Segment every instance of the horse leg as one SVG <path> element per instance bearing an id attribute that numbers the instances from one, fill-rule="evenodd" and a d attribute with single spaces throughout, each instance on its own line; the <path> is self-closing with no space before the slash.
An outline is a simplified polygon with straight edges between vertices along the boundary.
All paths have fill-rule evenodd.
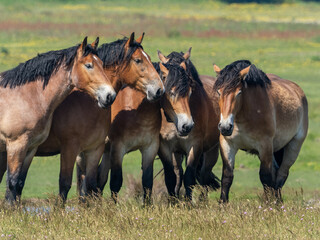
<path id="1" fill-rule="evenodd" d="M 183 179 L 183 170 L 182 165 L 183 159 L 183 155 L 178 153 L 173 153 L 172 157 L 173 167 L 174 165 L 174 170 L 176 177 L 176 181 L 175 192 L 175 196 L 179 197 L 179 193 L 182 185 Z"/>
<path id="2" fill-rule="evenodd" d="M 17 187 L 20 183 L 20 176 L 22 165 L 23 167 L 23 162 L 26 157 L 28 149 L 27 148 L 27 141 L 23 140 L 20 141 L 10 142 L 7 145 L 7 188 L 5 197 L 6 201 L 10 203 L 11 204 L 16 201 L 17 191 Z"/>
<path id="3" fill-rule="evenodd" d="M 101 162 L 99 165 L 98 170 L 98 187 L 102 195 L 102 193 L 104 188 L 108 180 L 108 177 L 111 166 L 110 151 L 110 142 L 108 142 L 105 147 Z"/>
<path id="4" fill-rule="evenodd" d="M 121 145 L 121 143 L 115 144 L 111 144 L 110 154 L 111 162 L 111 170 L 110 185 L 111 195 L 114 201 L 117 202 L 118 197 L 118 193 L 120 190 L 123 182 L 122 165 L 123 157 L 125 153 L 124 149 Z"/>
<path id="5" fill-rule="evenodd" d="M 86 169 L 86 159 L 83 152 L 79 154 L 76 159 L 77 179 L 77 190 L 79 195 L 82 196 L 83 196 L 86 191 L 84 182 Z"/>
<path id="6" fill-rule="evenodd" d="M 141 150 L 142 158 L 142 182 L 144 193 L 144 204 L 150 204 L 151 202 L 151 198 L 153 183 L 153 166 L 154 160 L 157 154 L 157 152 L 159 148 L 159 141 L 155 140 L 154 140 L 151 145 Z"/>
<path id="7" fill-rule="evenodd" d="M 284 148 L 283 157 L 282 162 L 277 172 L 275 184 L 276 193 L 276 197 L 281 201 L 282 201 L 281 194 L 281 189 L 285 183 L 288 177 L 290 167 L 293 165 L 297 158 L 304 140 L 304 138 L 302 139 L 293 138 Z"/>
<path id="8" fill-rule="evenodd" d="M 196 183 L 196 171 L 202 152 L 202 147 L 200 147 L 195 145 L 190 149 L 187 160 L 187 165 L 186 170 L 184 176 L 184 184 L 186 191 L 186 197 L 188 200 L 192 200 L 192 189 L 193 187 Z"/>
<path id="9" fill-rule="evenodd" d="M 215 165 L 218 159 L 219 153 L 219 146 L 217 143 L 217 145 L 213 147 L 209 150 L 207 152 L 203 153 L 203 161 L 200 172 L 198 177 L 200 185 L 204 186 L 205 188 L 205 193 L 204 198 L 206 198 L 207 197 L 208 189 L 209 188 L 216 190 L 221 187 L 220 186 L 219 180 L 217 177 L 212 171 L 212 169 Z"/>
<path id="10" fill-rule="evenodd" d="M 160 149 L 159 147 L 158 155 L 163 165 L 165 178 L 165 182 L 169 196 L 174 197 L 179 197 L 176 195 L 175 194 L 176 180 L 176 176 L 174 170 L 173 162 L 172 157 L 173 153 L 171 151 L 167 146 L 160 144 Z"/>
<path id="11" fill-rule="evenodd" d="M 273 148 L 272 143 L 265 143 L 262 148 L 259 152 L 260 166 L 259 177 L 260 175 L 260 180 L 264 188 L 265 193 L 267 198 L 270 190 L 273 196 L 274 193 L 274 187 L 275 174 L 274 161 L 275 161 L 273 153 Z"/>
<path id="12" fill-rule="evenodd" d="M 60 165 L 59 187 L 59 195 L 63 201 L 64 202 L 66 201 L 68 193 L 71 187 L 72 182 L 72 178 L 74 166 L 77 156 L 80 152 L 79 145 L 78 143 L 70 142 L 65 142 L 67 143 L 63 143 L 61 148 Z"/>
<path id="13" fill-rule="evenodd" d="M 22 192 L 25 182 L 28 170 L 31 164 L 33 158 L 37 150 L 37 148 L 35 148 L 30 151 L 28 151 L 26 156 L 23 162 L 19 177 L 19 183 L 16 188 L 17 197 L 20 202 Z"/>
<path id="14" fill-rule="evenodd" d="M 98 192 L 97 182 L 98 178 L 97 179 L 98 172 L 98 168 L 99 162 L 104 150 L 104 143 L 103 143 L 95 149 L 88 151 L 84 152 L 84 153 L 86 160 L 86 174 L 84 182 L 85 182 L 87 192 L 85 192 L 86 195 L 90 195 L 97 194 Z"/>
<path id="15" fill-rule="evenodd" d="M 2 182 L 3 176 L 7 169 L 7 152 L 1 152 L 0 155 L 0 183 Z"/>
<path id="16" fill-rule="evenodd" d="M 238 150 L 238 149 L 229 144 L 224 138 L 223 136 L 220 136 L 220 148 L 223 166 L 222 176 L 221 185 L 221 190 L 220 201 L 226 203 L 224 202 L 228 202 L 229 198 L 229 191 L 233 181 L 234 175 L 233 173 L 235 160 L 235 156 Z"/>

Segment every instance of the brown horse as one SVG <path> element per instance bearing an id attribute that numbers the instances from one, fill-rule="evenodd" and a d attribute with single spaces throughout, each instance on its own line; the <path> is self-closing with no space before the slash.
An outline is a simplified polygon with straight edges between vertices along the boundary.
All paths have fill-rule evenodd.
<path id="1" fill-rule="evenodd" d="M 20 195 L 25 181 L 26 175 L 22 170 L 26 165 L 29 165 L 38 147 L 48 136 L 50 129 L 54 110 L 70 93 L 74 87 L 86 92 L 98 101 L 99 106 L 106 107 L 113 102 L 116 94 L 109 80 L 103 70 L 102 62 L 98 57 L 96 53 L 96 48 L 98 44 L 98 39 L 91 45 L 87 45 L 87 38 L 85 38 L 81 45 L 62 50 L 49 52 L 42 54 L 8 71 L 1 73 L 0 78 L 0 150 L 2 154 L 4 164 L 8 163 L 7 185 L 6 200 L 11 203 L 16 200 L 17 195 Z"/>
<path id="2" fill-rule="evenodd" d="M 215 189 L 219 187 L 219 183 L 216 177 L 211 171 L 218 158 L 219 146 L 219 132 L 217 128 L 220 113 L 218 105 L 218 95 L 212 90 L 215 79 L 207 76 L 202 76 L 201 81 L 195 68 L 190 59 L 186 61 L 186 71 L 192 80 L 193 87 L 190 97 L 187 102 L 191 111 L 191 115 L 194 121 L 194 126 L 191 132 L 186 136 L 175 129 L 174 125 L 171 121 L 175 122 L 173 118 L 163 117 L 160 140 L 160 146 L 158 154 L 164 166 L 165 180 L 169 195 L 178 197 L 180 188 L 183 180 L 186 191 L 186 197 L 191 200 L 192 194 L 192 188 L 196 183 L 196 176 L 202 185 L 210 186 Z M 168 57 L 161 55 L 160 58 L 163 63 L 175 64 L 179 64 L 185 60 L 183 53 L 172 52 Z M 187 156 L 186 171 L 183 177 L 182 161 L 184 156 Z M 201 156 L 204 153 L 202 164 L 199 164 Z M 188 55 L 190 56 L 190 48 Z"/>
<path id="3" fill-rule="evenodd" d="M 165 113 L 173 119 L 177 119 L 175 126 L 184 136 L 193 128 L 193 123 L 188 105 L 189 93 L 192 91 L 191 82 L 185 71 L 186 65 L 183 61 L 180 65 L 175 65 L 156 63 L 154 65 L 164 82 L 166 92 L 159 102 L 151 103 L 145 101 L 140 93 L 132 89 L 126 88 L 120 91 L 114 103 L 111 108 L 112 114 L 112 122 L 103 159 L 99 167 L 99 184 L 102 191 L 107 181 L 109 169 L 111 169 L 110 187 L 114 200 L 117 201 L 117 195 L 122 185 L 122 166 L 123 156 L 127 153 L 139 149 L 142 155 L 142 183 L 144 191 L 144 200 L 149 202 L 151 197 L 153 182 L 153 163 L 159 148 L 159 136 L 161 125 L 161 113 L 160 108 L 162 107 Z M 186 53 L 185 60 L 189 57 Z"/>
<path id="4" fill-rule="evenodd" d="M 218 77 L 214 87 L 220 96 L 219 103 L 221 114 L 219 125 L 219 129 L 221 133 L 220 140 L 221 154 L 223 162 L 222 184 L 220 200 L 224 202 L 228 201 L 228 195 L 233 179 L 233 174 L 235 155 L 239 149 L 258 155 L 260 162 L 260 179 L 265 191 L 271 190 L 280 201 L 281 199 L 281 189 L 285 182 L 289 173 L 289 169 L 297 158 L 302 145 L 307 134 L 308 126 L 308 106 L 306 96 L 300 87 L 296 84 L 272 74 L 266 74 L 252 65 L 250 61 L 244 60 L 234 62 L 221 70 L 215 64 L 214 68 Z"/>
<path id="5" fill-rule="evenodd" d="M 87 171 L 86 188 L 89 192 L 97 192 L 97 176 L 98 162 L 103 152 L 105 140 L 110 124 L 110 108 L 103 110 L 97 107 L 92 99 L 87 95 L 81 92 L 73 92 L 57 109 L 54 114 L 52 126 L 48 139 L 38 148 L 37 156 L 49 156 L 61 153 L 61 161 L 59 185 L 60 195 L 64 201 L 71 186 L 74 163 L 77 155 L 81 152 L 86 156 Z M 141 44 L 144 34 L 134 42 L 134 33 L 132 33 L 129 39 L 125 38 L 109 44 L 103 44 L 97 51 L 99 56 L 103 61 L 104 71 L 109 77 L 116 91 L 119 91 L 124 84 L 136 88 L 145 93 L 150 100 L 157 99 L 164 91 L 163 85 L 159 76 L 151 64 L 149 56 L 144 52 Z M 28 165 L 23 169 L 28 169 Z M 4 172 L 0 172 L 2 177 Z"/>
<path id="6" fill-rule="evenodd" d="M 38 154 L 41 155 L 55 154 L 60 152 L 61 156 L 60 179 L 59 178 L 60 195 L 65 201 L 72 182 L 72 174 L 77 155 L 81 153 L 86 157 L 87 170 L 86 179 L 86 193 L 90 193 L 97 192 L 97 174 L 98 164 L 104 150 L 105 141 L 110 125 L 110 108 L 103 110 L 96 107 L 94 103 L 87 95 L 80 92 L 74 92 L 58 107 L 54 114 L 52 127 L 48 139 L 38 148 Z M 148 100 L 155 100 L 161 96 L 164 91 L 164 87 L 158 74 L 151 63 L 150 58 L 144 51 L 141 45 L 144 34 L 135 41 L 133 32 L 129 39 L 125 38 L 109 44 L 103 44 L 97 51 L 99 56 L 103 62 L 105 72 L 110 79 L 117 93 L 123 85 L 128 85 L 141 91 L 141 95 L 146 96 Z"/>

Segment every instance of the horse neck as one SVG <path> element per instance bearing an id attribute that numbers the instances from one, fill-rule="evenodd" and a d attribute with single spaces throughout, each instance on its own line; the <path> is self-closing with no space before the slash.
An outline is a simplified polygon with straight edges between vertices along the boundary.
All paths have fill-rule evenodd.
<path id="1" fill-rule="evenodd" d="M 117 71 L 116 67 L 106 67 L 108 68 L 104 68 L 106 74 L 110 80 L 113 88 L 114 88 L 115 92 L 118 93 L 122 87 L 123 86 L 123 82 L 121 78 L 117 72 Z"/>
<path id="2" fill-rule="evenodd" d="M 43 109 L 44 110 L 48 112 L 53 112 L 58 106 L 71 92 L 74 87 L 74 86 L 71 81 L 70 75 L 70 71 L 66 71 L 62 66 L 50 79 L 48 82 L 47 86 L 43 89 L 43 83 L 40 81 L 36 81 L 37 84 L 39 89 L 38 93 L 40 98 L 40 104 Z"/>
<path id="3" fill-rule="evenodd" d="M 249 87 L 245 89 L 242 90 L 242 104 L 236 117 L 236 119 L 241 120 L 239 121 L 244 120 L 246 121 L 252 119 L 252 116 L 256 114 L 258 110 L 260 113 L 265 113 L 267 108 L 271 105 L 268 104 L 270 103 L 267 89 L 259 86 L 255 86 L 257 87 Z"/>

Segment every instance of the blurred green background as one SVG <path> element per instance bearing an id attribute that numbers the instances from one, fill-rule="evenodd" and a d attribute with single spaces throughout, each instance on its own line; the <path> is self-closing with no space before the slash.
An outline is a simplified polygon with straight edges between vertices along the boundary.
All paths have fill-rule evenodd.
<path id="1" fill-rule="evenodd" d="M 92 42 L 96 36 L 100 36 L 100 43 L 111 42 L 135 32 L 137 36 L 146 31 L 143 43 L 144 48 L 154 61 L 158 61 L 156 51 L 160 50 L 166 55 L 173 51 L 185 51 L 192 45 L 191 59 L 201 74 L 213 75 L 212 62 L 222 67 L 238 59 L 249 59 L 266 73 L 273 73 L 298 83 L 306 93 L 309 103 L 309 133 L 298 159 L 291 169 L 290 175 L 284 189 L 303 190 L 310 197 L 319 196 L 320 178 L 320 97 L 319 93 L 320 81 L 320 4 L 312 1 L 285 1 L 280 4 L 258 4 L 253 2 L 244 4 L 228 4 L 223 1 L 166 0 L 162 1 L 149 0 L 117 1 L 39 1 L 23 0 L 16 1 L 0 0 L 0 72 L 10 69 L 42 52 L 70 47 L 81 42 L 86 34 Z M 35 158 L 30 168 L 22 198 L 40 197 L 44 198 L 51 194 L 58 194 L 59 156 L 47 158 Z M 263 191 L 258 177 L 259 159 L 241 152 L 237 154 L 235 178 L 230 193 L 246 196 L 255 196 Z M 124 176 L 130 175 L 140 179 L 141 157 L 137 151 L 126 156 L 124 163 Z M 221 160 L 213 170 L 217 175 L 221 177 Z M 0 185 L 0 197 L 3 197 L 5 190 L 5 180 Z M 159 186 L 164 184 L 162 173 L 155 180 Z M 155 160 L 155 174 L 161 169 L 161 164 Z M 69 196 L 76 196 L 75 182 Z M 129 185 L 127 176 L 123 186 Z M 217 197 L 219 193 L 212 193 L 211 197 Z"/>

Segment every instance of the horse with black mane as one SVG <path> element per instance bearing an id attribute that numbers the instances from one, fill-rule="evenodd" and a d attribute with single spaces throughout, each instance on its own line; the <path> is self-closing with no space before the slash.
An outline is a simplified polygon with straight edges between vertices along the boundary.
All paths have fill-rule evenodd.
<path id="1" fill-rule="evenodd" d="M 199 76 L 197 71 L 190 59 L 191 47 L 188 52 L 184 53 L 172 52 L 166 57 L 161 52 L 159 56 L 162 63 L 175 64 L 180 64 L 184 61 L 186 66 L 185 72 L 189 77 L 192 87 L 192 91 L 188 92 L 182 89 L 187 97 L 186 103 L 190 109 L 194 124 L 193 128 L 185 127 L 185 132 L 175 128 L 172 122 L 176 125 L 179 120 L 169 116 L 163 116 L 162 121 L 162 126 L 160 134 L 160 146 L 158 154 L 164 166 L 165 180 L 169 195 L 178 197 L 181 185 L 183 180 L 185 186 L 187 199 L 192 199 L 192 188 L 196 183 L 196 178 L 202 186 L 208 186 L 215 189 L 220 187 L 218 179 L 212 172 L 212 168 L 217 162 L 219 150 L 219 132 L 217 128 L 220 112 L 217 104 L 218 100 L 217 94 L 212 90 L 215 79 L 207 76 Z M 185 174 L 183 174 L 182 164 L 183 156 L 187 156 Z"/>
<path id="2" fill-rule="evenodd" d="M 214 88 L 220 96 L 219 103 L 221 114 L 220 121 L 218 126 L 221 133 L 220 138 L 220 142 L 221 154 L 223 162 L 222 184 L 220 200 L 224 202 L 228 201 L 228 195 L 233 179 L 233 172 L 236 152 L 240 149 L 259 156 L 260 162 L 260 179 L 266 193 L 270 190 L 276 196 L 278 200 L 281 200 L 281 190 L 288 176 L 290 168 L 297 158 L 303 143 L 306 137 L 308 128 L 308 106 L 306 97 L 302 89 L 295 83 L 281 78 L 273 74 L 266 74 L 254 65 L 248 60 L 240 60 L 232 63 L 221 70 L 214 64 L 214 68 L 217 74 L 217 79 Z"/>
<path id="3" fill-rule="evenodd" d="M 99 168 L 99 187 L 102 192 L 108 178 L 108 173 L 111 168 L 110 186 L 113 199 L 117 202 L 117 196 L 122 184 L 122 162 L 124 154 L 136 150 L 140 150 L 142 157 L 142 183 L 144 191 L 144 200 L 146 204 L 150 201 L 153 183 L 153 163 L 159 148 L 159 137 L 161 125 L 161 107 L 168 117 L 169 116 L 173 119 L 179 119 L 174 126 L 185 135 L 192 128 L 193 124 L 188 103 L 189 94 L 192 90 L 192 82 L 188 77 L 185 70 L 186 66 L 184 62 L 178 64 L 172 64 L 152 63 L 160 75 L 165 85 L 166 92 L 160 101 L 151 103 L 144 100 L 144 96 L 139 92 L 130 88 L 125 88 L 120 91 L 114 103 L 111 108 L 112 116 L 112 121 L 107 140 L 105 152 Z M 79 174 L 84 169 L 79 163 Z"/>
<path id="4" fill-rule="evenodd" d="M 39 145 L 46 139 L 49 134 L 54 111 L 58 106 L 71 92 L 75 88 L 79 89 L 87 93 L 98 101 L 99 106 L 106 107 L 112 103 L 116 94 L 108 78 L 104 73 L 101 60 L 98 58 L 96 49 L 98 44 L 98 39 L 91 45 L 87 45 L 87 38 L 85 38 L 82 44 L 62 50 L 44 53 L 19 65 L 15 68 L 7 71 L 0 74 L 0 142 L 2 178 L 6 165 L 8 170 L 7 177 L 7 190 L 5 198 L 11 203 L 16 200 L 21 194 L 27 174 L 25 167 L 30 165 Z"/>
<path id="5" fill-rule="evenodd" d="M 77 156 L 81 153 L 85 156 L 87 167 L 86 181 L 82 195 L 97 193 L 97 174 L 98 164 L 104 150 L 104 145 L 106 136 L 109 130 L 111 113 L 109 108 L 105 110 L 98 108 L 93 100 L 85 93 L 78 91 L 74 91 L 61 104 L 54 113 L 52 126 L 47 140 L 38 147 L 37 156 L 49 156 L 61 153 L 60 175 L 59 182 L 59 192 L 62 199 L 66 200 L 72 181 L 72 175 L 74 166 Z M 112 85 L 117 92 L 125 85 L 138 89 L 144 97 L 146 95 L 148 100 L 154 100 L 160 97 L 164 90 L 162 82 L 158 74 L 153 67 L 148 56 L 144 51 L 141 45 L 144 35 L 142 35 L 135 41 L 133 32 L 129 38 L 124 38 L 111 43 L 101 45 L 97 50 L 98 56 L 102 59 L 104 72 L 110 78 Z M 26 170 L 29 166 L 24 167 Z"/>

